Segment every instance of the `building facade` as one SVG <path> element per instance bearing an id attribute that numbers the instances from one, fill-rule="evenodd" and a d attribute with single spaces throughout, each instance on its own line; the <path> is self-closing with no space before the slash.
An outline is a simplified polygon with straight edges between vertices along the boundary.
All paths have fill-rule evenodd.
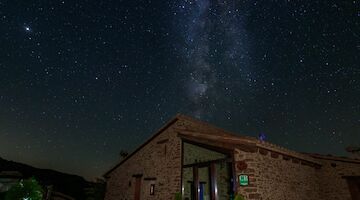
<path id="1" fill-rule="evenodd" d="M 111 169 L 104 176 L 107 180 L 105 200 L 174 200 L 176 194 L 181 194 L 183 200 L 232 200 L 235 194 L 241 194 L 247 199 L 278 200 L 325 200 L 329 199 L 348 200 L 360 200 L 360 160 L 347 158 L 301 153 L 289 150 L 267 142 L 260 141 L 255 138 L 236 135 L 208 124 L 179 114 L 142 145 Z"/>

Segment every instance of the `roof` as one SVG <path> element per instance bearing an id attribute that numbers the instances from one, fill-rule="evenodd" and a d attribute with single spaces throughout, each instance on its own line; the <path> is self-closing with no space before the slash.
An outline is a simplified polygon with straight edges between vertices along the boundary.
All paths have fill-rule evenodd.
<path id="1" fill-rule="evenodd" d="M 228 136 L 229 137 L 236 137 L 241 138 L 244 140 L 250 140 L 254 141 L 257 140 L 253 137 L 245 136 L 240 136 L 229 132 L 212 125 L 203 121 L 198 120 L 188 116 L 179 113 L 157 131 L 147 140 L 140 146 L 114 166 L 103 175 L 103 177 L 107 178 L 110 173 L 127 160 L 138 151 L 143 147 L 146 145 L 165 130 L 177 121 L 181 119 L 183 120 L 192 122 L 196 124 L 208 127 L 214 130 L 211 134 L 207 133 L 207 135 L 215 135 L 224 137 Z"/>
<path id="2" fill-rule="evenodd" d="M 241 135 L 236 134 L 217 127 L 205 122 L 180 114 L 178 114 L 157 131 L 152 136 L 125 158 L 118 163 L 103 175 L 106 179 L 109 174 L 133 155 L 157 136 L 172 125 L 179 120 L 183 120 L 192 122 L 200 126 L 206 127 L 210 131 L 203 132 L 195 129 L 177 128 L 173 129 L 178 133 L 179 137 L 196 142 L 210 145 L 215 147 L 219 147 L 230 150 L 235 148 L 244 149 L 260 149 L 276 153 L 301 160 L 303 161 L 312 163 L 313 165 L 320 166 L 323 164 L 318 161 L 318 154 L 312 154 L 302 153 L 290 150 L 280 146 L 267 142 L 261 141 L 254 137 L 247 136 Z"/>
<path id="3" fill-rule="evenodd" d="M 224 149 L 232 149 L 236 148 L 244 151 L 255 152 L 260 148 L 262 152 L 267 151 L 275 153 L 282 155 L 311 163 L 318 166 L 322 166 L 320 162 L 312 157 L 295 151 L 290 150 L 274 144 L 267 142 L 262 142 L 255 138 L 244 138 L 241 136 L 224 136 L 214 135 L 206 133 L 186 131 L 182 131 L 178 131 L 179 136 L 185 139 L 217 147 Z"/>
<path id="4" fill-rule="evenodd" d="M 360 164 L 360 159 L 355 158 L 351 158 L 342 156 L 338 156 L 327 154 L 329 155 L 324 155 L 313 153 L 303 153 L 317 159 L 328 160 L 333 161 L 346 162 L 351 163 L 355 163 Z"/>
<path id="5" fill-rule="evenodd" d="M 138 151 L 143 147 L 149 143 L 151 141 L 157 136 L 165 130 L 179 119 L 180 115 L 181 114 L 178 114 L 168 122 L 156 132 L 147 140 L 140 146 L 133 151 L 133 152 L 128 155 L 118 163 L 109 170 L 102 176 L 106 178 L 107 178 L 110 173 L 127 160 Z"/>
<path id="6" fill-rule="evenodd" d="M 299 152 L 293 151 L 275 144 L 264 141 L 261 141 L 254 137 L 241 135 L 219 128 L 203 121 L 198 120 L 184 115 L 179 115 L 181 119 L 187 120 L 210 128 L 214 131 L 208 132 L 202 132 L 190 130 L 182 129 L 177 129 L 179 135 L 185 138 L 192 140 L 197 140 L 202 143 L 210 143 L 215 146 L 218 145 L 215 143 L 222 144 L 226 144 L 226 146 L 219 145 L 218 147 L 226 148 L 228 146 L 240 148 L 240 146 L 250 148 L 261 148 L 261 149 L 277 153 L 302 160 L 312 163 L 316 165 L 322 165 L 319 161 L 309 156 Z M 213 143 L 210 142 L 213 141 Z"/>

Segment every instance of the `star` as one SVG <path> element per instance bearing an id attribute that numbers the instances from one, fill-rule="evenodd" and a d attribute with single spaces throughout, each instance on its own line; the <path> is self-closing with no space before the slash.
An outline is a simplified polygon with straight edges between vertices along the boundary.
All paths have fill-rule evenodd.
<path id="1" fill-rule="evenodd" d="M 25 26 L 24 28 L 26 32 L 30 32 L 31 30 L 32 29 L 28 26 Z"/>
<path id="2" fill-rule="evenodd" d="M 276 4 L 266 1 L 185 0 L 173 1 L 166 6 L 145 1 L 141 4 L 122 5 L 112 0 L 105 4 L 100 4 L 95 0 L 74 2 L 66 0 L 60 0 L 55 3 L 51 1 L 25 1 L 20 7 L 16 1 L 6 1 L 6 7 L 0 11 L 1 37 L 0 74 L 7 77 L 0 80 L 0 117 L 0 132 L 0 150 L 10 159 L 17 159 L 20 155 L 34 163 L 57 163 L 56 166 L 77 173 L 80 165 L 85 169 L 80 172 L 89 178 L 103 174 L 113 162 L 118 146 L 130 150 L 145 140 L 148 134 L 178 113 L 189 115 L 233 132 L 258 138 L 264 132 L 265 141 L 274 142 L 298 151 L 338 154 L 345 153 L 343 146 L 360 145 L 360 135 L 356 131 L 355 123 L 359 124 L 360 105 L 354 100 L 360 98 L 359 70 L 356 56 L 360 48 L 357 31 L 359 25 L 356 20 L 360 12 L 346 13 L 356 7 L 358 0 L 335 7 L 333 2 L 307 1 L 300 5 L 290 0 L 280 1 Z M 61 152 L 64 157 L 63 163 L 53 153 L 54 148 L 69 149 L 78 148 L 75 156 L 71 151 Z M 105 163 L 99 160 L 90 153 L 94 150 L 107 155 Z M 332 18 L 329 14 L 329 9 L 335 9 L 340 18 Z M 103 163 L 97 170 L 86 167 L 96 162 Z M 78 155 L 79 165 L 71 163 Z M 328 24 L 337 25 L 328 29 Z M 157 12 L 147 12 L 149 8 Z M 315 135 L 317 145 L 313 145 Z"/>

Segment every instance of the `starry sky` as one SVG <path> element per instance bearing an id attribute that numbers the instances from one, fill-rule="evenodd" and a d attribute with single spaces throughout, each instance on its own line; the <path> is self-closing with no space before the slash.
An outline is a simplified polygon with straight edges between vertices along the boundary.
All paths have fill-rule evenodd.
<path id="1" fill-rule="evenodd" d="M 119 150 L 132 151 L 177 113 L 183 113 L 237 133 L 256 137 L 261 133 L 266 134 L 266 140 L 297 151 L 329 154 L 346 155 L 345 147 L 349 145 L 360 145 L 360 8 L 358 0 L 297 1 L 293 0 L 174 0 L 166 1 L 144 0 L 109 0 L 105 1 L 87 0 L 38 0 L 34 1 L 0 0 L 0 157 L 33 165 L 81 175 L 89 179 L 100 176 L 120 159 Z"/>

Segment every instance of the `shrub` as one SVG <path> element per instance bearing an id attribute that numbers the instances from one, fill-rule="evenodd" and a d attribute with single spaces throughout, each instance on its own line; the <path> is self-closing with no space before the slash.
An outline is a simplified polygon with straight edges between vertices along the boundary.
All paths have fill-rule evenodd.
<path id="1" fill-rule="evenodd" d="M 182 198 L 181 193 L 177 192 L 176 194 L 175 192 L 175 200 L 181 200 Z"/>
<path id="2" fill-rule="evenodd" d="M 234 200 L 245 200 L 245 199 L 242 195 L 238 194 L 236 195 Z"/>
<path id="3" fill-rule="evenodd" d="M 5 199 L 6 200 L 26 200 L 24 199 L 31 200 L 42 200 L 43 195 L 43 191 L 41 187 L 35 179 L 36 178 L 30 178 L 32 179 L 23 180 L 12 186 L 8 192 L 6 192 Z"/>

